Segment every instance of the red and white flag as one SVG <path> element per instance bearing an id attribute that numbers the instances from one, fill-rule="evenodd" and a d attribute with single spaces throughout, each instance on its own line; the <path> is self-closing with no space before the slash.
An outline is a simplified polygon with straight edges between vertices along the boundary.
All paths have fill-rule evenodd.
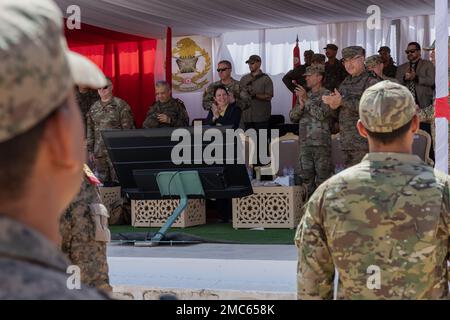
<path id="1" fill-rule="evenodd" d="M 295 68 L 301 65 L 300 52 L 299 41 L 298 36 L 297 34 L 296 45 L 293 51 L 293 56 L 294 68 Z M 296 97 L 295 93 L 293 94 L 293 98 L 292 107 L 294 108 L 296 104 Z"/>

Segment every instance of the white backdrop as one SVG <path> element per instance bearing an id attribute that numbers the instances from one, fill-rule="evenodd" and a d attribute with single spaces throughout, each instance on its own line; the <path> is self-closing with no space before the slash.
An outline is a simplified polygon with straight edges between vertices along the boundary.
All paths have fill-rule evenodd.
<path id="1" fill-rule="evenodd" d="M 425 46 L 429 45 L 434 39 L 434 16 L 420 16 L 416 17 L 408 17 L 400 19 L 397 24 L 401 30 L 396 30 L 390 19 L 383 19 L 380 30 L 368 30 L 365 22 L 349 22 L 290 28 L 258 30 L 254 31 L 227 32 L 216 38 L 212 38 L 213 56 L 213 67 L 215 71 L 217 62 L 224 59 L 231 61 L 233 65 L 233 77 L 239 80 L 244 74 L 248 73 L 248 66 L 244 63 L 251 54 L 258 54 L 263 58 L 262 70 L 270 75 L 274 83 L 274 97 L 272 101 L 272 114 L 283 114 L 289 123 L 288 114 L 291 107 L 292 95 L 282 82 L 282 78 L 286 72 L 292 69 L 293 61 L 292 53 L 297 35 L 299 36 L 302 61 L 304 51 L 310 49 L 317 53 L 324 53 L 323 49 L 327 43 L 335 43 L 339 48 L 338 58 L 341 57 L 340 49 L 352 45 L 360 45 L 366 48 L 367 55 L 376 54 L 380 46 L 387 45 L 391 47 L 394 60 L 403 63 L 406 59 L 404 52 L 407 44 L 412 41 L 417 41 Z M 173 95 L 184 101 L 191 119 L 207 117 L 201 105 L 202 92 Z M 164 42 L 159 40 L 158 44 L 156 64 L 160 66 L 164 64 Z M 164 79 L 164 70 L 156 67 L 157 72 L 156 79 Z M 214 72 L 214 81 L 218 79 L 218 74 Z M 428 60 L 428 54 L 424 52 L 424 58 Z M 400 37 L 397 42 L 398 33 Z"/>

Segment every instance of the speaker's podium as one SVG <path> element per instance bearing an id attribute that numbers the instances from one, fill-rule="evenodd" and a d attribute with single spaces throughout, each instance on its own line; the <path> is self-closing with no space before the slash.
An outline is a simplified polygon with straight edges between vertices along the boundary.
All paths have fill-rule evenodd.
<path id="1" fill-rule="evenodd" d="M 129 130 L 110 130 L 102 132 L 103 138 L 123 191 L 131 200 L 151 200 L 180 199 L 179 205 L 161 228 L 152 238 L 148 245 L 156 245 L 163 240 L 167 231 L 186 207 L 189 199 L 224 199 L 239 198 L 251 195 L 253 191 L 244 160 L 244 150 L 241 140 L 238 135 L 234 135 L 230 127 L 205 127 L 198 126 L 185 128 L 164 128 Z"/>

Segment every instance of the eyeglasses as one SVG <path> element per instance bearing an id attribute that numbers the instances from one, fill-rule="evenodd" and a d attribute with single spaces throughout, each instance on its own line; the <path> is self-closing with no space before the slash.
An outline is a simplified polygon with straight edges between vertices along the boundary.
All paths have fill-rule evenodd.
<path id="1" fill-rule="evenodd" d="M 411 54 L 419 50 L 417 49 L 413 49 L 415 50 L 405 50 L 406 55 L 407 54 Z"/>
<path id="2" fill-rule="evenodd" d="M 218 68 L 217 71 L 217 72 L 221 73 L 219 72 L 223 72 L 231 68 Z"/>

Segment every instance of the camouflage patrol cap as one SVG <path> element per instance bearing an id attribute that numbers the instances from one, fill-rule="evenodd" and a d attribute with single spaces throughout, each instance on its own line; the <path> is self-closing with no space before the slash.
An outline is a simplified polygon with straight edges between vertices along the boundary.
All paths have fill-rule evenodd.
<path id="1" fill-rule="evenodd" d="M 0 0 L 0 143 L 10 139 L 32 128 L 65 101 L 75 84 L 96 88 L 103 87 L 106 83 L 103 73 L 90 60 L 68 50 L 63 33 L 63 20 L 61 12 L 52 0 Z"/>
<path id="2" fill-rule="evenodd" d="M 311 56 L 314 55 L 314 51 L 312 50 L 307 50 L 304 52 L 304 56 L 311 55 Z"/>
<path id="3" fill-rule="evenodd" d="M 365 60 L 366 67 L 374 67 L 378 65 L 383 63 L 382 59 L 380 55 L 373 55 L 369 57 Z"/>
<path id="4" fill-rule="evenodd" d="M 342 55 L 343 59 L 349 59 L 353 58 L 357 56 L 365 56 L 365 49 L 359 46 L 349 46 L 351 47 L 347 47 L 342 50 Z"/>
<path id="5" fill-rule="evenodd" d="M 322 63 L 324 64 L 326 59 L 326 55 L 317 53 L 313 55 L 312 59 L 312 63 Z"/>
<path id="6" fill-rule="evenodd" d="M 306 68 L 306 73 L 305 71 L 304 76 L 307 76 L 315 74 L 319 74 L 323 75 L 325 71 L 325 70 L 324 66 L 319 64 L 320 65 L 312 65 Z"/>
<path id="7" fill-rule="evenodd" d="M 365 128 L 371 132 L 378 133 L 388 133 L 400 128 L 409 122 L 416 113 L 416 105 L 413 97 L 408 88 L 399 84 L 387 80 L 378 83 L 367 89 L 361 98 L 359 106 L 359 116 L 361 121 Z"/>
<path id="8" fill-rule="evenodd" d="M 433 41 L 432 45 L 428 47 L 426 47 L 422 48 L 426 51 L 431 51 L 435 49 L 435 45 L 436 41 Z M 448 38 L 448 46 L 450 49 L 450 35 Z"/>

